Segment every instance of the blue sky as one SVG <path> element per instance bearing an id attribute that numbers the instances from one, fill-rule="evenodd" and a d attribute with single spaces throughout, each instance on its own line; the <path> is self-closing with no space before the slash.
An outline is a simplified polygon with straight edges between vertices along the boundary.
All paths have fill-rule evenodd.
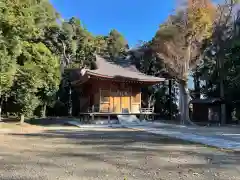
<path id="1" fill-rule="evenodd" d="M 134 46 L 141 40 L 147 41 L 151 39 L 155 34 L 160 24 L 166 19 L 169 14 L 173 12 L 175 5 L 175 0 L 165 0 L 167 1 L 159 0 L 117 0 L 113 1 L 109 0 L 51 0 L 53 5 L 62 16 L 65 20 L 73 16 L 78 17 L 87 28 L 91 32 L 96 35 L 100 34 L 104 35 L 108 33 L 111 29 L 116 29 L 123 34 L 128 41 L 130 46 Z"/>

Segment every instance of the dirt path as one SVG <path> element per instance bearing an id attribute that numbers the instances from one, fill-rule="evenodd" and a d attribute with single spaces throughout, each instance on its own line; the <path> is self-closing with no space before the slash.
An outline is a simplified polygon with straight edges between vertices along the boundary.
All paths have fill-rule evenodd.
<path id="1" fill-rule="evenodd" d="M 48 130 L 43 133 L 33 134 L 29 132 L 7 135 L 0 135 L 0 179 L 5 180 L 26 180 L 33 179 L 52 180 L 56 179 L 69 180 L 125 180 L 136 180 L 134 179 L 143 180 L 240 180 L 240 155 L 232 153 L 222 152 L 215 149 L 187 143 L 182 141 L 137 131 L 122 129 L 112 129 L 78 130 Z"/>

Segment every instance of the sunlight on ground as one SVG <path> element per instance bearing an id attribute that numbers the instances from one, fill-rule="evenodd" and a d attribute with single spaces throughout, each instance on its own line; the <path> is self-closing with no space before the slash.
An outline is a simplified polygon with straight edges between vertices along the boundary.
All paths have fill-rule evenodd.
<path id="1" fill-rule="evenodd" d="M 18 123 L 0 123 L 0 128 L 5 128 L 3 129 L 7 128 L 6 129 L 12 128 L 10 129 L 14 128 L 18 128 L 22 126 Z"/>

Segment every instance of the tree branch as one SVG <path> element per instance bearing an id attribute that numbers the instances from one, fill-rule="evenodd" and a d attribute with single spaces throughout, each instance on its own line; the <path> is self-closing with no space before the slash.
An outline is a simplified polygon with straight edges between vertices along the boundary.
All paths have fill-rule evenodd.
<path id="1" fill-rule="evenodd" d="M 63 53 L 65 60 L 66 65 L 70 64 L 71 60 L 71 55 L 67 56 L 66 53 L 66 46 L 64 42 L 60 39 L 61 42 L 63 47 Z"/>

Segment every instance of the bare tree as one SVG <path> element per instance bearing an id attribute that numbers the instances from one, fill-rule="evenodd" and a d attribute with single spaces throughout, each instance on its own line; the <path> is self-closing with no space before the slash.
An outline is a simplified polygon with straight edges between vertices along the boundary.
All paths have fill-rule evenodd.
<path id="1" fill-rule="evenodd" d="M 170 74 L 178 80 L 180 92 L 180 105 L 181 121 L 184 125 L 186 122 L 190 122 L 189 118 L 188 97 L 188 79 L 189 73 L 192 68 L 197 65 L 203 54 L 201 49 L 204 39 L 209 37 L 212 32 L 212 24 L 215 13 L 215 8 L 211 5 L 210 1 L 202 0 L 195 1 L 193 0 L 189 0 L 186 8 L 177 11 L 175 15 L 171 15 L 168 19 L 167 22 L 160 26 L 160 28 L 155 37 L 153 41 L 153 47 L 157 54 L 159 58 L 163 60 Z"/>

